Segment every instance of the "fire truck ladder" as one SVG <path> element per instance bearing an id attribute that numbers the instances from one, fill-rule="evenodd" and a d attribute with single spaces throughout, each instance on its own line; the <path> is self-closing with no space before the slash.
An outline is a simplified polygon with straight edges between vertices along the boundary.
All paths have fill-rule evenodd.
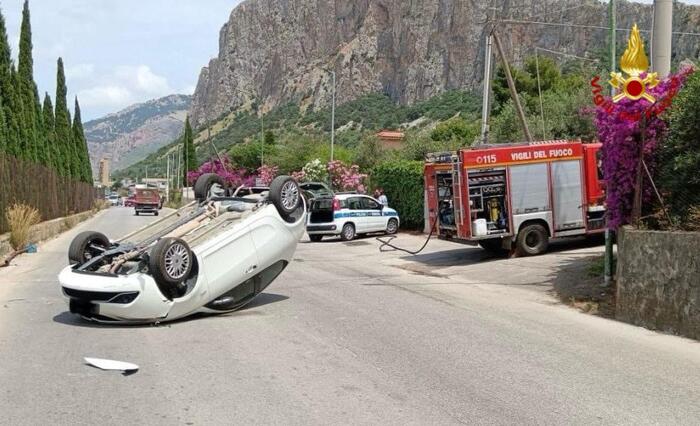
<path id="1" fill-rule="evenodd" d="M 460 161 L 459 154 L 452 156 L 452 164 L 453 186 L 454 190 L 453 199 L 453 206 L 455 217 L 455 222 L 462 226 L 464 223 L 463 219 L 464 213 L 462 199 L 462 162 Z"/>

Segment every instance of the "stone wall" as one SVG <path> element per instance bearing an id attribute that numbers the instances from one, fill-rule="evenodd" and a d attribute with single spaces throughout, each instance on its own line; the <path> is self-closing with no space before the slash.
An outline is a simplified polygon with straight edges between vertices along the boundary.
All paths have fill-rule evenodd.
<path id="1" fill-rule="evenodd" d="M 96 213 L 92 210 L 87 211 L 70 216 L 42 222 L 32 227 L 30 234 L 29 241 L 35 243 L 47 240 L 54 237 L 59 234 L 72 228 L 78 224 L 86 220 Z M 9 233 L 0 235 L 0 258 L 12 251 L 9 241 Z"/>
<path id="2" fill-rule="evenodd" d="M 700 340 L 700 233 L 647 231 L 637 230 L 628 227 L 621 231 L 619 237 L 617 281 L 617 304 L 616 317 L 620 320 L 652 329 L 681 335 Z"/>

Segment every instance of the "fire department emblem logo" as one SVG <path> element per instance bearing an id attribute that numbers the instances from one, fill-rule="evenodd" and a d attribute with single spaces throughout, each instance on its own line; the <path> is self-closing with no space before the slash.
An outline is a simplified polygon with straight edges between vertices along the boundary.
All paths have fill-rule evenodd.
<path id="1" fill-rule="evenodd" d="M 623 55 L 620 62 L 620 67 L 628 77 L 623 79 L 623 73 L 617 72 L 611 72 L 611 79 L 609 82 L 614 88 L 621 91 L 613 97 L 613 102 L 616 103 L 625 98 L 635 101 L 643 98 L 651 103 L 655 103 L 656 99 L 646 90 L 656 87 L 659 83 L 657 73 L 649 73 L 642 79 L 641 74 L 647 71 L 649 66 L 649 62 L 644 49 L 644 43 L 641 37 L 636 23 L 632 29 L 628 42 L 628 46 Z"/>

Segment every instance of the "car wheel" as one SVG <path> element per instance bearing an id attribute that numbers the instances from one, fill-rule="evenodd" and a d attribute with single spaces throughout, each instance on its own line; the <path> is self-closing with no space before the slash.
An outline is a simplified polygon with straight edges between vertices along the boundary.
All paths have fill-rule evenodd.
<path id="1" fill-rule="evenodd" d="M 153 248 L 149 257 L 149 270 L 159 288 L 164 295 L 171 299 L 175 298 L 179 296 L 180 284 L 187 280 L 192 270 L 194 259 L 193 254 L 186 242 L 177 238 L 162 238 Z"/>
<path id="2" fill-rule="evenodd" d="M 269 199 L 275 206 L 282 217 L 287 218 L 298 209 L 301 199 L 301 191 L 297 182 L 292 178 L 288 176 L 280 176 L 275 178 L 270 185 Z"/>
<path id="3" fill-rule="evenodd" d="M 517 253 L 522 256 L 532 256 L 544 253 L 547 249 L 549 241 L 549 237 L 547 231 L 542 225 L 536 224 L 526 226 L 519 232 L 516 243 Z"/>
<path id="4" fill-rule="evenodd" d="M 136 211 L 135 214 L 137 216 L 139 216 L 139 211 Z"/>
<path id="5" fill-rule="evenodd" d="M 396 234 L 398 231 L 398 221 L 395 219 L 390 219 L 387 224 L 386 233 L 392 235 L 392 234 Z"/>
<path id="6" fill-rule="evenodd" d="M 323 236 L 321 235 L 310 235 L 309 237 L 311 242 L 318 242 L 322 241 Z"/>
<path id="7" fill-rule="evenodd" d="M 108 249 L 110 245 L 109 239 L 102 233 L 90 231 L 86 231 L 79 234 L 74 238 L 69 247 L 68 256 L 69 260 L 69 264 L 82 264 L 96 256 L 98 256 Z"/>
<path id="8" fill-rule="evenodd" d="M 157 211 L 155 211 L 154 214 L 155 216 L 159 216 L 159 212 Z"/>
<path id="9" fill-rule="evenodd" d="M 343 226 L 341 234 L 341 239 L 344 241 L 349 241 L 354 239 L 355 237 L 355 228 L 353 224 L 349 223 L 348 223 Z"/>
<path id="10" fill-rule="evenodd" d="M 197 201 L 201 202 L 213 196 L 220 195 L 225 195 L 225 184 L 223 179 L 219 176 L 213 173 L 208 173 L 200 176 L 195 183 L 194 188 L 195 197 Z"/>

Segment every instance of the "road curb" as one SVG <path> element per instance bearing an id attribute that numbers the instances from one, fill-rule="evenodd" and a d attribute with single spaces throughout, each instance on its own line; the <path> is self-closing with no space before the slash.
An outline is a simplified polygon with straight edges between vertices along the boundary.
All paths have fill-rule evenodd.
<path id="1" fill-rule="evenodd" d="M 76 214 L 43 222 L 32 227 L 29 238 L 30 242 L 37 243 L 50 239 L 70 229 L 99 213 L 99 211 L 90 210 Z M 0 235 L 0 258 L 11 252 L 12 248 L 9 243 L 9 233 Z"/>

